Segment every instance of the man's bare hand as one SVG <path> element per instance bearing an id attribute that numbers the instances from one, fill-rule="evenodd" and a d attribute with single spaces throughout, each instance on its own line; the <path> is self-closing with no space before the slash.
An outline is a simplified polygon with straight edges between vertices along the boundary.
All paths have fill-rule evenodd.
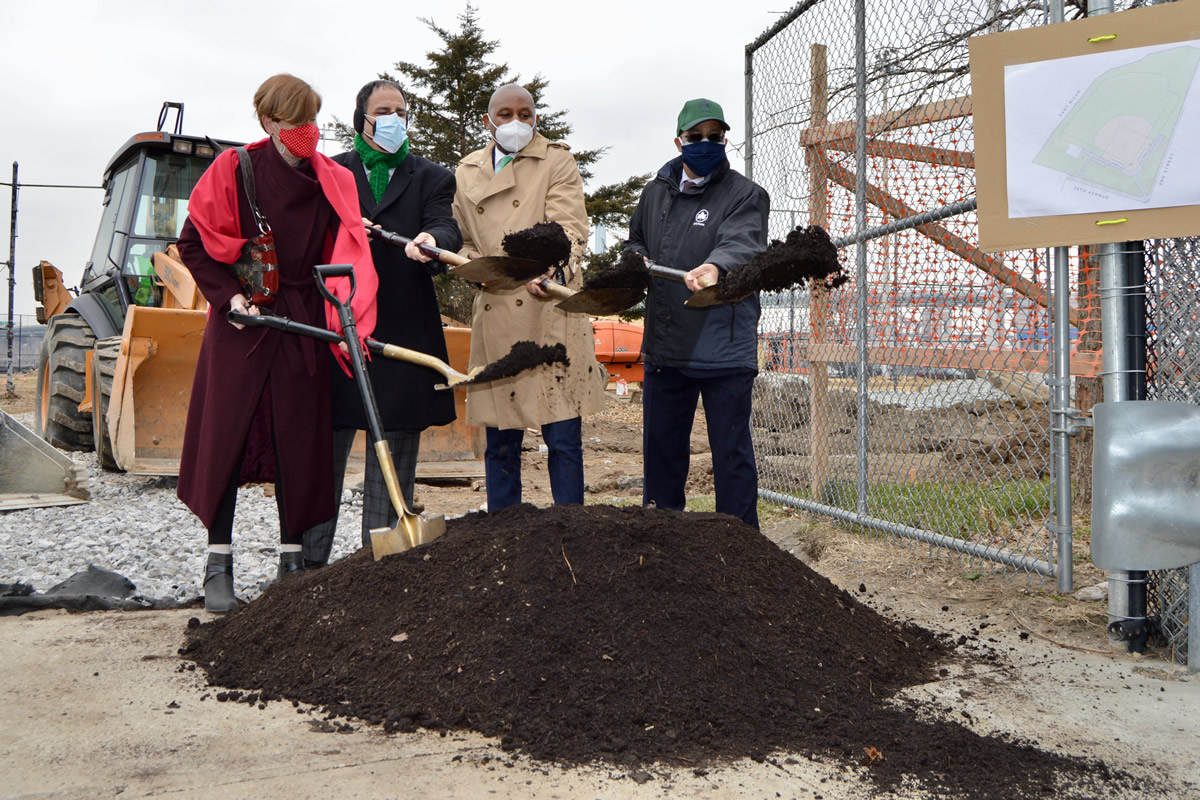
<path id="1" fill-rule="evenodd" d="M 421 232 L 409 243 L 405 245 L 405 253 L 408 258 L 423 263 L 429 263 L 433 258 L 427 255 L 420 249 L 419 245 L 425 245 L 436 248 L 437 244 L 435 237 L 426 232 Z"/>
<path id="2" fill-rule="evenodd" d="M 685 276 L 684 283 L 691 291 L 695 292 L 701 289 L 715 284 L 719 277 L 719 269 L 715 264 L 705 263 L 689 271 Z"/>
<path id="3" fill-rule="evenodd" d="M 531 295 L 544 299 L 548 299 L 552 297 L 540 287 L 540 282 L 548 280 L 552 280 L 557 270 L 552 268 L 541 276 L 527 283 L 526 287 Z"/>

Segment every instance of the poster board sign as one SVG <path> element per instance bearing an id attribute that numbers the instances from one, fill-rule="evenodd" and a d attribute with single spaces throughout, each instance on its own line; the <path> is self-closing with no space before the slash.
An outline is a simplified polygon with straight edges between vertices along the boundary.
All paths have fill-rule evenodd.
<path id="1" fill-rule="evenodd" d="M 1200 2 L 1178 2 L 1030 29 L 973 37 L 969 42 L 973 108 L 980 249 L 989 252 L 1052 246 L 1200 235 Z"/>

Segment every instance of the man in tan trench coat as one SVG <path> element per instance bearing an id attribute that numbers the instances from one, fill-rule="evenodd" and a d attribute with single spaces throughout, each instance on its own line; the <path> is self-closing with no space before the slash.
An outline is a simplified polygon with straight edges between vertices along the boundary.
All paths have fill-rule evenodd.
<path id="1" fill-rule="evenodd" d="M 593 331 L 586 315 L 566 314 L 536 285 L 541 278 L 517 289 L 480 291 L 473 308 L 470 367 L 482 366 L 507 355 L 516 341 L 529 340 L 541 345 L 565 344 L 571 366 L 539 367 L 520 376 L 468 389 L 467 422 L 486 427 L 485 470 L 489 511 L 497 511 L 521 501 L 521 451 L 525 428 L 540 428 L 548 451 L 548 466 L 554 503 L 582 503 L 584 489 L 580 416 L 603 408 L 607 373 L 595 360 Z M 495 90 L 483 119 L 494 139 L 485 147 L 462 158 L 456 170 L 457 190 L 452 209 L 464 236 L 463 255 L 503 255 L 502 237 L 546 220 L 560 223 L 574 244 L 571 261 L 563 271 L 566 285 L 576 288 L 583 283 L 579 263 L 589 229 L 580 174 L 567 146 L 536 133 L 536 112 L 531 95 L 515 83 Z M 543 278 L 553 279 L 553 269 Z"/>

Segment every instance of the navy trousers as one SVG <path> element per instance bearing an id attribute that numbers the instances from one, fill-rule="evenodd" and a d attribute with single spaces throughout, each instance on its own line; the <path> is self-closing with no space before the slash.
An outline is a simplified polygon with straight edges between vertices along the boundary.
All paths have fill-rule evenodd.
<path id="1" fill-rule="evenodd" d="M 543 439 L 548 449 L 548 468 L 554 504 L 582 504 L 584 500 L 584 475 L 582 450 L 581 417 L 546 424 L 541 427 Z M 488 427 L 486 431 L 485 470 L 488 511 L 496 512 L 522 501 L 521 457 L 524 429 L 507 430 Z"/>
<path id="2" fill-rule="evenodd" d="M 757 502 L 758 476 L 750 430 L 752 388 L 755 374 L 753 370 L 715 371 L 711 376 L 700 370 L 683 370 L 646 364 L 643 386 L 643 453 L 644 475 L 643 503 L 680 511 L 686 503 L 685 489 L 690 460 L 690 439 L 698 398 L 703 398 L 712 455 L 717 511 L 738 517 L 751 526 L 758 528 Z"/>

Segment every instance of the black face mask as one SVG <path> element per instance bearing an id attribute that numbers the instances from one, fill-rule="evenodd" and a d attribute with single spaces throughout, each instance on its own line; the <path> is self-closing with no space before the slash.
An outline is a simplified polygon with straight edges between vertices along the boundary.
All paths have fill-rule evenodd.
<path id="1" fill-rule="evenodd" d="M 682 155 L 683 161 L 697 176 L 707 176 L 713 173 L 727 158 L 725 144 L 706 140 L 694 143 L 684 143 L 682 147 Z"/>

